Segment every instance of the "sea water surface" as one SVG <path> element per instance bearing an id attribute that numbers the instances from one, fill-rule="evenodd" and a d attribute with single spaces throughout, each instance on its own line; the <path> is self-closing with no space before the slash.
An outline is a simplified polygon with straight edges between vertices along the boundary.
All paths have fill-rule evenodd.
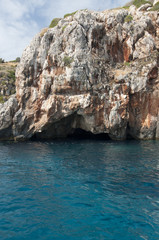
<path id="1" fill-rule="evenodd" d="M 0 240 L 70 240 L 159 240 L 159 141 L 129 141 L 123 142 L 80 140 L 63 140 L 65 141 L 45 142 L 11 143 L 7 142 L 0 143 Z"/>

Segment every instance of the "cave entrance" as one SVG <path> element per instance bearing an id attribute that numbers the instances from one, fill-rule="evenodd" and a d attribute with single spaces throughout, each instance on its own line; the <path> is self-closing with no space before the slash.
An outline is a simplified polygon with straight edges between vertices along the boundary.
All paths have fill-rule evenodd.
<path id="1" fill-rule="evenodd" d="M 83 140 L 87 139 L 94 140 L 110 140 L 110 138 L 108 134 L 106 133 L 94 134 L 88 131 L 86 131 L 80 128 L 76 128 L 78 129 L 74 129 L 74 131 L 70 134 L 67 136 L 67 138 L 72 139 Z"/>
<path id="2" fill-rule="evenodd" d="M 133 133 L 130 127 L 129 122 L 127 125 L 126 136 L 126 140 L 134 140 L 135 138 L 133 135 Z"/>
<path id="3" fill-rule="evenodd" d="M 61 119 L 60 121 L 49 124 L 46 126 L 45 127 L 42 132 L 35 133 L 32 137 L 31 139 L 33 140 L 37 140 L 50 139 L 50 140 L 57 139 L 77 139 L 82 140 L 86 139 L 101 140 L 109 140 L 110 138 L 108 134 L 107 133 L 93 134 L 92 132 L 84 130 L 86 127 L 86 130 L 88 126 L 87 126 L 83 117 L 84 116 L 76 115 L 78 114 L 73 114 L 71 115 Z"/>

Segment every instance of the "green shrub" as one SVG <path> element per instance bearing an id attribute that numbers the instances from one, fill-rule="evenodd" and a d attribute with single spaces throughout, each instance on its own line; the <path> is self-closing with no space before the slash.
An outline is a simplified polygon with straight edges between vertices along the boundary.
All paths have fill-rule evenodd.
<path id="1" fill-rule="evenodd" d="M 130 6 L 124 6 L 121 8 L 128 9 L 129 9 Z"/>
<path id="2" fill-rule="evenodd" d="M 152 3 L 150 1 L 142 0 L 134 0 L 133 2 L 133 6 L 134 5 L 138 8 L 142 5 L 147 3 L 151 4 L 152 7 Z"/>
<path id="3" fill-rule="evenodd" d="M 64 15 L 64 18 L 71 16 L 73 16 L 77 11 L 70 13 Z"/>
<path id="4" fill-rule="evenodd" d="M 4 103 L 4 101 L 3 96 L 0 96 L 0 103 Z"/>
<path id="5" fill-rule="evenodd" d="M 12 95 L 16 93 L 16 90 L 14 89 L 12 89 L 11 92 Z"/>
<path id="6" fill-rule="evenodd" d="M 57 26 L 58 22 L 62 19 L 60 18 L 54 18 L 49 26 L 49 28 L 55 28 L 53 27 Z"/>
<path id="7" fill-rule="evenodd" d="M 5 84 L 6 86 L 6 81 L 4 80 L 0 82 L 0 84 L 4 86 Z"/>
<path id="8" fill-rule="evenodd" d="M 20 62 L 20 57 L 18 57 L 14 60 L 10 61 L 11 62 L 16 62 L 14 63 L 19 62 Z"/>
<path id="9" fill-rule="evenodd" d="M 130 62 L 124 62 L 124 65 L 129 67 L 130 66 Z"/>
<path id="10" fill-rule="evenodd" d="M 149 10 L 152 11 L 159 11 L 159 2 L 158 2 Z"/>
<path id="11" fill-rule="evenodd" d="M 73 61 L 73 58 L 72 58 L 68 56 L 64 56 L 63 61 L 65 66 L 70 67 L 70 65 Z"/>
<path id="12" fill-rule="evenodd" d="M 11 78 L 14 82 L 16 80 L 15 73 L 15 72 L 16 71 L 12 70 L 10 71 L 9 72 L 8 76 L 10 80 Z"/>
<path id="13" fill-rule="evenodd" d="M 0 63 L 4 63 L 5 62 L 4 59 L 0 58 Z"/>
<path id="14" fill-rule="evenodd" d="M 17 62 L 20 62 L 20 57 L 18 57 L 14 60 Z"/>
<path id="15" fill-rule="evenodd" d="M 65 28 L 69 25 L 66 25 L 62 27 L 62 31 L 64 32 Z"/>
<path id="16" fill-rule="evenodd" d="M 128 23 L 132 21 L 133 19 L 132 15 L 127 15 L 124 20 L 124 22 L 127 22 Z"/>

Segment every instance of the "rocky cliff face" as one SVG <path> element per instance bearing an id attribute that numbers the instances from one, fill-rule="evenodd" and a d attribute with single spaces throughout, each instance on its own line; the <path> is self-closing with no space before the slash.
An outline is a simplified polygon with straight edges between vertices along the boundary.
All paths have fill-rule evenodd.
<path id="1" fill-rule="evenodd" d="M 86 10 L 76 12 L 74 15 L 60 20 L 57 26 L 51 29 L 46 30 L 35 36 L 31 43 L 24 51 L 16 72 L 16 97 L 12 97 L 8 102 L 1 106 L 0 127 L 0 138 L 9 137 L 19 139 L 23 138 L 25 139 L 33 137 L 38 138 L 48 138 L 65 137 L 74 133 L 76 129 L 81 129 L 94 134 L 105 133 L 107 137 L 117 140 L 121 140 L 125 139 L 129 136 L 139 139 L 155 139 L 159 138 L 159 79 L 158 75 L 159 57 L 158 53 L 159 47 L 159 17 L 157 12 L 137 10 L 133 5 L 128 10 L 124 9 L 119 9 L 100 12 L 94 12 Z"/>

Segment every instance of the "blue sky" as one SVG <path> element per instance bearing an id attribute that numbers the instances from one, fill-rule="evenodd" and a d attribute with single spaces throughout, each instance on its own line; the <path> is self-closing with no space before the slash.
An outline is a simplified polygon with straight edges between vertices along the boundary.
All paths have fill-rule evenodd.
<path id="1" fill-rule="evenodd" d="M 0 58 L 4 58 L 6 61 L 15 59 L 16 57 L 21 56 L 23 50 L 30 42 L 34 35 L 40 31 L 43 28 L 48 26 L 53 18 L 58 17 L 63 17 L 64 14 L 72 12 L 79 9 L 88 9 L 100 11 L 124 5 L 129 0 L 13 0 L 0 0 Z"/>

